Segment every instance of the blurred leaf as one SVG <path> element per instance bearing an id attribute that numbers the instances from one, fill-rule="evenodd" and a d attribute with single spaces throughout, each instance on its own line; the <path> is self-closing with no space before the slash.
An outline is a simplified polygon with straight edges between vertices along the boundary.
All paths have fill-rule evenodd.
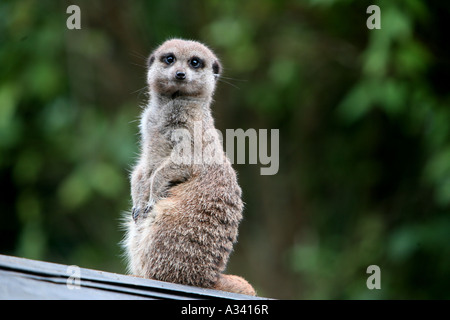
<path id="1" fill-rule="evenodd" d="M 23 150 L 18 157 L 15 165 L 13 171 L 14 176 L 16 181 L 18 185 L 24 185 L 33 183 L 37 181 L 39 174 L 41 170 L 43 161 L 40 155 L 36 151 L 32 150 Z"/>
<path id="2" fill-rule="evenodd" d="M 82 171 L 76 171 L 73 173 L 64 180 L 59 189 L 58 192 L 61 203 L 65 206 L 69 208 L 75 208 L 80 206 L 87 202 L 92 192 L 89 185 L 87 177 Z"/>
<path id="3" fill-rule="evenodd" d="M 297 73 L 297 63 L 293 61 L 284 59 L 276 59 L 271 65 L 268 71 L 270 77 L 274 84 L 281 86 L 285 86 L 292 82 L 294 78 Z"/>
<path id="4" fill-rule="evenodd" d="M 395 61 L 396 68 L 398 69 L 399 73 L 406 76 L 415 77 L 419 77 L 422 73 L 426 71 L 428 67 L 431 60 L 431 57 L 428 51 L 420 43 L 411 41 L 406 44 L 398 49 Z"/>
<path id="5" fill-rule="evenodd" d="M 47 241 L 46 239 L 45 232 L 43 229 L 41 224 L 37 222 L 28 222 L 23 228 L 20 235 L 17 246 L 17 255 L 21 257 L 26 257 L 30 259 L 34 259 L 41 260 L 43 257 L 46 250 Z"/>
<path id="6" fill-rule="evenodd" d="M 118 192 L 122 190 L 122 182 L 124 178 L 118 170 L 113 166 L 109 164 L 105 163 L 100 163 L 89 169 L 90 172 L 89 177 L 90 183 L 93 189 L 107 196 L 112 198 L 118 194 Z"/>
<path id="7" fill-rule="evenodd" d="M 378 84 L 371 82 L 360 82 L 351 90 L 339 105 L 337 110 L 338 110 L 340 116 L 344 121 L 349 122 L 357 121 L 362 117 L 370 110 L 371 104 L 373 101 L 374 88 Z"/>

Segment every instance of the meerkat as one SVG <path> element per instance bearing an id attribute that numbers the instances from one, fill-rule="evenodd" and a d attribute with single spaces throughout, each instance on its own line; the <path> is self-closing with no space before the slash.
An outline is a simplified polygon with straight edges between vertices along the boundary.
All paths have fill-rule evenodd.
<path id="1" fill-rule="evenodd" d="M 238 226 L 242 218 L 243 204 L 236 174 L 224 152 L 211 112 L 212 97 L 221 71 L 221 64 L 215 54 L 206 46 L 196 41 L 177 39 L 170 39 L 160 46 L 149 56 L 147 79 L 150 99 L 142 114 L 140 125 L 141 141 L 141 150 L 139 159 L 131 174 L 131 194 L 133 203 L 132 214 L 128 216 L 126 223 L 127 232 L 124 242 L 128 259 L 129 272 L 134 275 L 151 279 L 245 294 L 257 295 L 252 286 L 242 277 L 223 274 L 238 234 Z M 175 152 L 182 142 L 186 147 L 182 156 Z M 209 159 L 202 158 L 208 154 L 214 156 Z"/>

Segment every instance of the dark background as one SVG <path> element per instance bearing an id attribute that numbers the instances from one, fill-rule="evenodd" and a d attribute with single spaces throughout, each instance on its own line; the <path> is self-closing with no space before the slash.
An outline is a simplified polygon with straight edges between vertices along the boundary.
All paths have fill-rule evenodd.
<path id="1" fill-rule="evenodd" d="M 217 90 L 213 110 L 218 129 L 280 129 L 279 173 L 270 177 L 259 174 L 261 165 L 236 165 L 246 205 L 238 241 L 226 272 L 245 276 L 262 296 L 291 299 L 409 299 L 450 298 L 450 100 L 449 89 L 450 49 L 448 44 L 449 2 L 420 0 L 398 1 L 315 0 L 293 1 L 258 0 L 240 1 L 9 1 L 0 1 L 0 253 L 115 272 L 126 272 L 119 243 L 124 234 L 119 225 L 122 214 L 131 208 L 128 177 L 138 153 L 138 118 L 147 100 L 145 65 L 148 54 L 170 36 L 204 41 L 218 54 L 225 69 Z M 66 8 L 73 3 L 81 8 L 81 30 L 66 29 Z M 381 30 L 368 30 L 366 8 L 373 3 L 381 8 Z M 368 290 L 366 285 L 368 265 L 381 267 L 381 290 Z"/>

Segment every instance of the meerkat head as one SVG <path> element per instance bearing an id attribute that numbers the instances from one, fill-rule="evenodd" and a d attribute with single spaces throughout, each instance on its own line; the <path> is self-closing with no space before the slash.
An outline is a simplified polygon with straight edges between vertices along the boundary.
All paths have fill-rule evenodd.
<path id="1" fill-rule="evenodd" d="M 172 39 L 165 42 L 152 53 L 148 60 L 148 70 L 147 79 L 150 89 L 151 94 L 156 94 L 172 98 L 206 98 L 211 97 L 214 91 L 216 83 L 221 71 L 221 66 L 219 60 L 211 50 L 204 45 L 195 41 L 176 39 Z"/>

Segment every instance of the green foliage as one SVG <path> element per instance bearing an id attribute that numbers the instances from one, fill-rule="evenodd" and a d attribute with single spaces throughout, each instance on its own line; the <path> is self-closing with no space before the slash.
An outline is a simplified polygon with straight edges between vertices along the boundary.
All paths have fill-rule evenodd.
<path id="1" fill-rule="evenodd" d="M 254 128 L 280 129 L 280 171 L 275 176 L 260 176 L 258 165 L 236 165 L 246 204 L 238 242 L 226 272 L 241 274 L 254 284 L 260 294 L 277 298 L 341 299 L 450 298 L 446 282 L 450 275 L 450 117 L 448 83 L 450 49 L 445 33 L 450 5 L 443 1 L 376 1 L 381 10 L 381 30 L 366 29 L 368 1 L 344 0 L 279 1 L 273 0 L 227 1 L 134 1 L 129 3 L 112 1 L 78 1 L 82 15 L 82 30 L 66 29 L 66 4 L 57 1 L 0 1 L 0 162 L 1 194 L 0 253 L 124 273 L 119 242 L 123 235 L 119 219 L 130 207 L 128 175 L 138 153 L 138 116 L 146 101 L 145 76 L 146 57 L 152 49 L 169 37 L 194 38 L 206 43 L 218 53 L 225 70 L 215 97 L 214 113 L 219 129 Z M 368 290 L 366 268 L 373 263 L 381 268 L 381 290 Z"/>

